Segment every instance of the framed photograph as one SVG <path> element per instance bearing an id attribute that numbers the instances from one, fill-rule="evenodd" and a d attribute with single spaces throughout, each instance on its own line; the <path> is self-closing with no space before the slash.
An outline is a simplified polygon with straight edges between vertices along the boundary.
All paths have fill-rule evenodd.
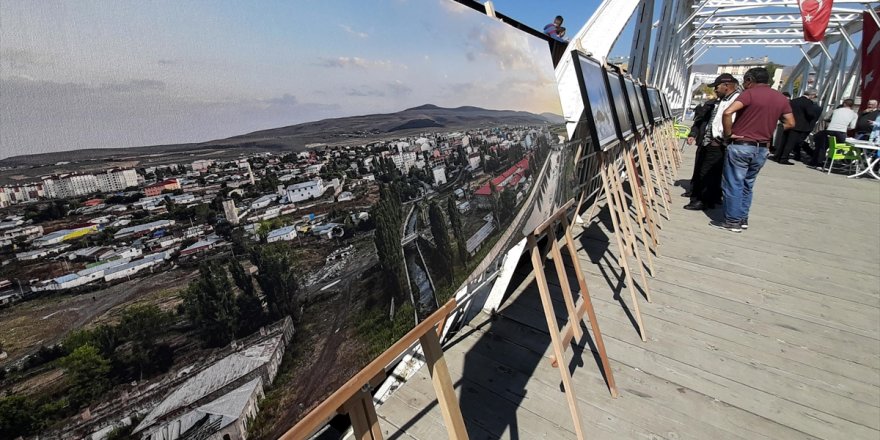
<path id="1" fill-rule="evenodd" d="M 634 130 L 642 130 L 645 126 L 645 121 L 639 103 L 637 87 L 631 78 L 623 78 L 625 86 L 625 91 L 633 119 L 634 123 Z"/>
<path id="2" fill-rule="evenodd" d="M 639 104 L 642 115 L 643 115 L 646 127 L 653 124 L 653 119 L 649 107 L 647 93 L 647 87 L 643 84 L 637 84 Z"/>
<path id="3" fill-rule="evenodd" d="M 633 136 L 633 123 L 631 119 L 627 97 L 623 88 L 622 78 L 618 73 L 606 70 L 606 76 L 608 83 L 617 122 L 618 133 L 622 141 L 626 141 Z"/>
<path id="4" fill-rule="evenodd" d="M 663 111 L 664 119 L 671 119 L 672 117 L 670 109 L 668 105 L 668 102 L 666 98 L 666 95 L 661 92 L 660 95 L 660 99 Z"/>
<path id="5" fill-rule="evenodd" d="M 616 116 L 611 105 L 611 97 L 607 87 L 605 71 L 600 62 L 577 51 L 573 51 L 574 65 L 578 78 L 585 107 L 584 112 L 586 118 L 590 123 L 592 137 L 597 148 L 602 149 L 618 139 L 615 120 Z"/>
<path id="6" fill-rule="evenodd" d="M 654 121 L 657 122 L 664 120 L 661 101 L 659 91 L 655 88 L 647 88 L 648 96 L 651 114 Z"/>

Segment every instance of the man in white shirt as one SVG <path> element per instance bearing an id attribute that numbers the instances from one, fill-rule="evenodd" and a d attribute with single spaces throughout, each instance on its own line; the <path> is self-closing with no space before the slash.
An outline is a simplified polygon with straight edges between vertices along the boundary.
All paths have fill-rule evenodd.
<path id="1" fill-rule="evenodd" d="M 813 154 L 811 166 L 824 166 L 828 147 L 828 136 L 834 136 L 838 144 L 844 143 L 846 138 L 846 132 L 855 128 L 856 123 L 858 119 L 858 114 L 853 110 L 854 102 L 852 99 L 846 99 L 841 106 L 833 111 L 830 117 L 830 121 L 825 130 L 816 134 L 814 138 L 816 147 Z"/>

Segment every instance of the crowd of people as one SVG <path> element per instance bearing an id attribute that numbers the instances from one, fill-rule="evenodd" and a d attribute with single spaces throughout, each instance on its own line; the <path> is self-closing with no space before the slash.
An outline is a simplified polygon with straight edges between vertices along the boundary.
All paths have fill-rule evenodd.
<path id="1" fill-rule="evenodd" d="M 830 137 L 842 144 L 849 134 L 858 139 L 880 139 L 880 111 L 876 100 L 869 100 L 861 113 L 856 113 L 854 100 L 845 99 L 839 107 L 824 115 L 816 102 L 818 93 L 815 89 L 808 89 L 794 99 L 769 87 L 770 75 L 766 68 L 751 68 L 744 75 L 742 84 L 731 74 L 720 74 L 710 86 L 714 89 L 715 97 L 697 106 L 687 143 L 696 146 L 695 164 L 690 187 L 683 195 L 691 199 L 684 209 L 693 210 L 707 210 L 722 205 L 724 216 L 721 221 L 713 221 L 711 225 L 734 232 L 740 232 L 749 226 L 749 213 L 757 177 L 768 158 L 782 165 L 793 165 L 792 159 L 803 161 L 812 167 L 823 167 Z M 813 135 L 814 146 L 810 147 L 809 138 L 820 121 L 825 121 L 826 127 Z"/>

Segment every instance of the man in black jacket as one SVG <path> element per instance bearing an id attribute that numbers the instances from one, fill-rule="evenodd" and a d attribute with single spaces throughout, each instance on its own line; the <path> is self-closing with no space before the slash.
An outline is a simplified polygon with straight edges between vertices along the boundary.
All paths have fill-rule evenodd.
<path id="1" fill-rule="evenodd" d="M 714 98 L 695 107 L 694 112 L 694 117 L 691 129 L 688 135 L 687 144 L 693 146 L 696 142 L 697 147 L 695 159 L 694 169 L 690 183 L 690 188 L 681 196 L 686 197 L 691 197 L 694 186 L 699 186 L 700 178 L 700 171 L 704 158 L 702 140 L 716 102 Z"/>
<path id="2" fill-rule="evenodd" d="M 815 126 L 821 115 L 821 108 L 814 102 L 818 92 L 814 89 L 808 89 L 802 96 L 791 101 L 790 103 L 795 122 L 795 126 L 787 133 L 785 142 L 782 151 L 778 151 L 774 158 L 775 161 L 784 165 L 795 165 L 789 159 L 791 153 L 794 152 L 794 159 L 800 160 L 801 156 L 801 146 Z"/>

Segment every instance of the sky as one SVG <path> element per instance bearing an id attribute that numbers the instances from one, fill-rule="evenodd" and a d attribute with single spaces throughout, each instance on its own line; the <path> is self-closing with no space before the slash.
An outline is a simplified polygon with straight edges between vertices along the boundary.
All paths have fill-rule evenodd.
<path id="1" fill-rule="evenodd" d="M 545 42 L 448 0 L 326 1 L 313 0 L 244 2 L 236 1 L 48 1 L 0 3 L 0 157 L 52 151 L 206 141 L 254 131 L 332 117 L 391 112 L 429 103 L 447 107 L 470 105 L 489 108 L 561 113 L 549 51 Z"/>
<path id="2" fill-rule="evenodd" d="M 447 107 L 471 105 L 489 108 L 561 113 L 548 51 L 545 43 L 448 0 L 263 0 L 255 3 L 230 0 L 197 0 L 177 1 L 24 0 L 0 2 L 0 158 L 24 154 L 92 148 L 122 147 L 208 141 L 254 131 L 333 117 L 390 112 L 429 103 Z M 559 13 L 573 36 L 599 6 L 599 0 L 495 0 L 495 9 L 539 30 Z M 630 22 L 610 55 L 628 55 L 632 36 Z M 701 62 L 711 62 L 712 53 Z"/>

